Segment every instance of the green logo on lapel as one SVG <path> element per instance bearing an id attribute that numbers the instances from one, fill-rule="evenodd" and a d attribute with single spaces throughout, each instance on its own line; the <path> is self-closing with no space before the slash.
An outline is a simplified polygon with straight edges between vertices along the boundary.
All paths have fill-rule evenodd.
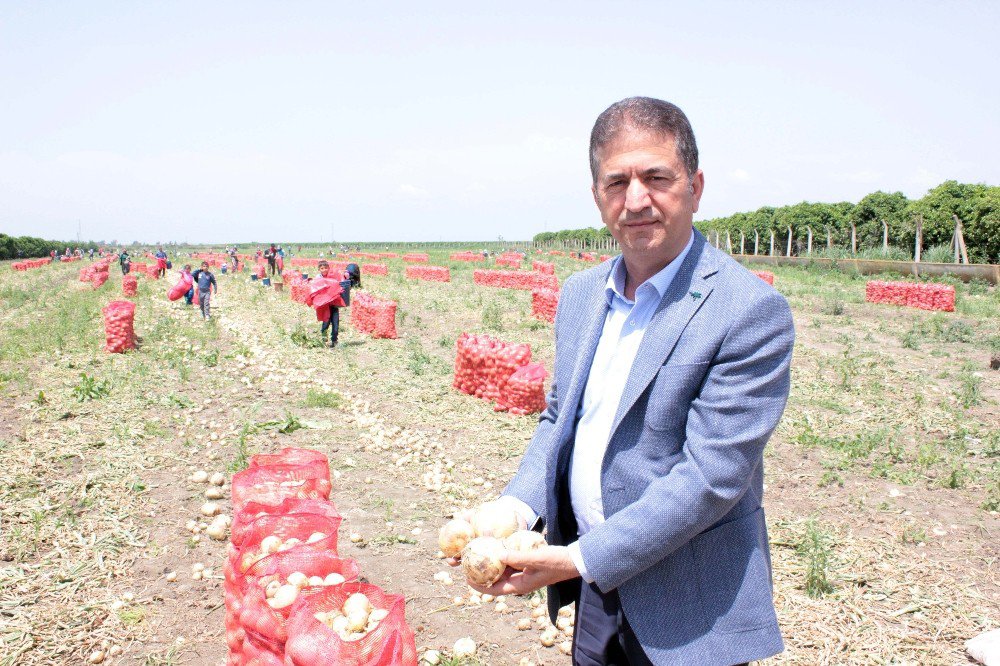
<path id="1" fill-rule="evenodd" d="M 701 294 L 702 293 L 693 291 L 689 293 L 693 300 L 696 300 L 701 298 Z"/>

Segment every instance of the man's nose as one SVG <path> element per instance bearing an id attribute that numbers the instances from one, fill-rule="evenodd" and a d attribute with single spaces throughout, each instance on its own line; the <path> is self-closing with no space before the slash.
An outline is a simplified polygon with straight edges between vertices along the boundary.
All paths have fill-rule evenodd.
<path id="1" fill-rule="evenodd" d="M 625 205 L 626 209 L 632 212 L 638 212 L 650 206 L 648 187 L 638 178 L 633 178 L 630 181 L 626 190 Z"/>

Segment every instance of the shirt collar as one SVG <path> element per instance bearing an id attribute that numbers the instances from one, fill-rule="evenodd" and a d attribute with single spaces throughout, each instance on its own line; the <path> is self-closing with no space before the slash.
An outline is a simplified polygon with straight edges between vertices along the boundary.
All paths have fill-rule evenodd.
<path id="1" fill-rule="evenodd" d="M 659 272 L 637 287 L 636 294 L 646 284 L 652 285 L 656 291 L 659 298 L 663 297 L 683 263 L 693 244 L 694 236 L 693 231 L 688 242 L 680 254 Z M 626 272 L 623 256 L 619 255 L 614 263 L 606 284 L 605 293 L 609 307 L 615 296 L 628 303 L 632 302 L 624 296 Z"/>

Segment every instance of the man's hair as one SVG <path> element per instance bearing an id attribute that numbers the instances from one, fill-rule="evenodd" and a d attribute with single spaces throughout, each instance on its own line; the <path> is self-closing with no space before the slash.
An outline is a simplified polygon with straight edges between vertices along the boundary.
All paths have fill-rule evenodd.
<path id="1" fill-rule="evenodd" d="M 328 267 L 329 267 L 329 262 L 325 260 L 318 261 L 317 268 Z"/>
<path id="2" fill-rule="evenodd" d="M 210 264 L 206 261 L 203 261 L 201 265 L 201 266 L 206 267 L 210 266 L 208 265 Z"/>
<path id="3" fill-rule="evenodd" d="M 698 150 L 694 134 L 688 119 L 681 109 L 672 103 L 650 97 L 630 97 L 615 103 L 599 115 L 592 130 L 590 141 L 590 165 L 594 182 L 596 182 L 599 168 L 598 152 L 612 142 L 621 132 L 627 128 L 673 137 L 678 154 L 690 178 L 698 171 Z"/>

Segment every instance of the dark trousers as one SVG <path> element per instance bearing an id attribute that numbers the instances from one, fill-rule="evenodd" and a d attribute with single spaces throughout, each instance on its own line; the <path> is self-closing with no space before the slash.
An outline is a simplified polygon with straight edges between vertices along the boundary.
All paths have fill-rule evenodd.
<path id="1" fill-rule="evenodd" d="M 582 582 L 580 597 L 576 605 L 576 616 L 573 638 L 573 666 L 653 666 L 645 654 L 621 609 L 617 591 L 602 593 L 596 585 Z"/>
<path id="2" fill-rule="evenodd" d="M 331 329 L 331 343 L 338 343 L 339 327 L 339 308 L 331 306 L 330 309 L 330 317 L 322 323 L 321 330 L 321 336 L 325 341 L 327 329 Z"/>
<path id="3" fill-rule="evenodd" d="M 581 597 L 577 600 L 572 653 L 574 666 L 652 666 L 652 662 L 647 657 L 621 609 L 617 589 L 604 595 L 595 584 L 581 583 Z M 749 666 L 745 663 L 733 666 Z"/>

